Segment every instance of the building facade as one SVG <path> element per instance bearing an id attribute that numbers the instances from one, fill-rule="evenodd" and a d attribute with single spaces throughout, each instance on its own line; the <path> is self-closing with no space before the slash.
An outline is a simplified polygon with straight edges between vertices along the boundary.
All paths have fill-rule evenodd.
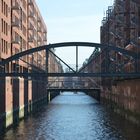
<path id="1" fill-rule="evenodd" d="M 106 16 L 103 19 L 101 29 L 101 43 L 104 44 L 121 48 L 134 52 L 137 54 L 140 52 L 140 47 L 139 49 L 140 43 L 140 1 L 138 0 L 114 0 L 114 2 L 113 6 L 109 6 L 106 12 Z M 112 106 L 113 103 L 113 107 L 114 111 L 122 115 L 126 118 L 134 122 L 135 123 L 140 124 L 140 118 L 139 120 L 140 112 L 140 98 L 139 94 L 140 90 L 139 86 L 140 82 L 139 78 L 133 78 L 129 79 L 123 78 L 102 78 L 102 93 L 101 95 L 103 99 L 107 99 Z M 102 50 L 102 54 L 101 58 L 102 64 L 101 68 L 104 73 L 106 70 L 104 66 L 104 61 L 108 56 L 111 58 L 110 62 L 112 65 L 112 72 L 129 72 L 140 71 L 140 61 L 134 61 L 134 59 L 128 57 L 122 54 L 117 52 L 113 52 L 109 54 L 108 54 L 106 50 Z M 116 68 L 114 64 L 112 63 L 116 62 L 121 66 Z"/>
<path id="2" fill-rule="evenodd" d="M 105 46 L 113 46 L 131 51 L 137 54 L 140 52 L 140 0 L 114 0 L 113 6 L 109 6 L 106 12 L 106 16 L 103 19 L 101 27 L 101 35 L 100 33 L 101 44 L 105 44 Z M 108 77 L 99 79 L 97 78 L 92 78 L 96 83 L 100 85 L 101 93 L 101 100 L 114 111 L 123 116 L 127 119 L 137 124 L 140 124 L 140 95 L 139 97 L 140 89 L 140 81 L 139 77 L 135 78 L 135 77 L 131 78 L 117 77 Z M 127 56 L 117 52 L 113 51 L 108 51 L 107 47 L 102 49 L 97 53 L 93 53 L 88 60 L 83 68 L 82 72 L 104 72 L 102 73 L 108 72 L 113 73 L 120 72 L 118 73 L 124 72 L 129 73 L 136 71 L 140 72 L 140 61 L 135 62 L 133 58 Z M 90 87 L 96 84 L 90 79 L 88 86 Z M 117 68 L 116 64 L 117 62 Z"/>
<path id="3" fill-rule="evenodd" d="M 0 62 L 7 58 L 13 55 L 23 51 L 43 45 L 47 45 L 47 28 L 36 3 L 35 0 L 0 0 Z M 0 78 L 0 118 L 0 129 L 1 131 L 4 127 L 8 127 L 22 118 L 32 111 L 34 104 L 40 100 L 47 97 L 46 88 L 46 78 L 36 78 L 28 79 L 20 77 L 7 77 L 5 78 Z M 33 72 L 37 72 L 41 70 L 45 70 L 46 66 L 45 67 L 46 57 L 45 59 L 46 54 L 45 51 L 40 51 L 27 56 L 22 57 L 18 60 L 12 62 L 6 65 L 6 72 L 26 72 L 30 71 Z M 61 64 L 52 56 L 53 63 L 60 66 L 57 66 L 56 65 L 58 72 Z M 4 70 L 2 66 L 0 66 L 0 71 L 3 72 Z M 56 68 L 52 68 L 52 71 L 55 71 Z"/>
<path id="4" fill-rule="evenodd" d="M 112 46 L 115 46 L 129 50 L 137 53 L 140 52 L 140 47 L 139 49 L 140 41 L 140 1 L 136 0 L 114 0 L 114 2 L 113 6 L 109 6 L 106 12 L 106 16 L 104 17 L 102 21 L 101 32 L 101 43 L 104 44 Z M 139 63 L 138 61 L 137 65 L 137 69 L 135 66 L 136 66 L 134 61 L 132 59 L 128 59 L 129 62 L 125 64 L 124 70 L 128 72 L 133 72 L 135 69 L 140 70 Z M 113 58 L 114 59 L 121 62 L 125 60 L 126 58 L 122 54 L 118 53 L 113 53 L 115 54 L 111 54 Z"/>

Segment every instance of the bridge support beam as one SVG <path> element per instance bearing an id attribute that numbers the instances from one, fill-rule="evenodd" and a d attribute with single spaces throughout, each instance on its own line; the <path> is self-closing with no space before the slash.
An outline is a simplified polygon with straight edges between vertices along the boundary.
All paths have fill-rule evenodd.
<path id="1" fill-rule="evenodd" d="M 51 94 L 52 93 L 48 92 L 48 104 L 51 100 Z"/>
<path id="2" fill-rule="evenodd" d="M 78 46 L 76 46 L 76 72 L 78 72 Z"/>
<path id="3" fill-rule="evenodd" d="M 72 68 L 65 62 L 63 60 L 50 50 L 48 51 L 50 52 L 57 58 L 65 65 L 69 68 L 69 70 L 73 71 L 75 74 L 76 71 Z"/>

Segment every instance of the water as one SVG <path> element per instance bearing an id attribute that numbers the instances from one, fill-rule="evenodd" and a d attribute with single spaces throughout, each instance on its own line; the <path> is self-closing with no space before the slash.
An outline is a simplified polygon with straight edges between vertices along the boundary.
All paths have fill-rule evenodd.
<path id="1" fill-rule="evenodd" d="M 120 117 L 112 113 L 92 98 L 82 93 L 75 94 L 66 92 L 54 98 L 50 104 L 44 107 L 38 112 L 24 121 L 21 121 L 17 127 L 10 130 L 3 136 L 0 139 L 9 140 L 140 140 L 140 129 L 134 125 L 124 120 Z"/>

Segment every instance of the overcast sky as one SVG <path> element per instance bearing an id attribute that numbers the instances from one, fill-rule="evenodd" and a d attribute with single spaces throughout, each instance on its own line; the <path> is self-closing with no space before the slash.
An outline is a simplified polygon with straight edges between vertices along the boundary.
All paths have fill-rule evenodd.
<path id="1" fill-rule="evenodd" d="M 96 43 L 100 42 L 100 31 L 101 21 L 108 6 L 112 6 L 113 0 L 36 0 L 38 6 L 47 26 L 48 32 L 48 43 L 65 42 L 79 41 L 90 42 L 96 42 Z M 74 64 L 75 60 L 75 56 L 72 54 L 75 54 L 75 49 L 64 49 L 64 48 L 56 51 L 57 54 L 68 63 Z M 93 50 L 84 48 L 81 48 L 79 52 L 79 63 L 83 64 L 84 59 L 89 57 Z"/>

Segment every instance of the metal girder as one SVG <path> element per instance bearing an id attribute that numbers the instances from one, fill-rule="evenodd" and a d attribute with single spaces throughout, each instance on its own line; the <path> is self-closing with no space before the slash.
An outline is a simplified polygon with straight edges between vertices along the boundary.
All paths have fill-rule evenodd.
<path id="1" fill-rule="evenodd" d="M 129 77 L 127 78 L 132 77 L 140 77 L 140 72 L 126 73 L 107 73 L 103 72 L 105 73 L 0 73 L 0 77 L 10 76 L 13 77 L 19 77 L 17 76 L 24 77 L 46 77 L 44 76 L 49 77 Z"/>
<path id="2" fill-rule="evenodd" d="M 71 70 L 74 72 L 77 72 L 72 68 L 65 62 L 59 57 L 50 50 L 48 51 L 50 52 L 57 58 L 64 64 Z"/>
<path id="3" fill-rule="evenodd" d="M 78 72 L 78 46 L 76 46 L 76 72 Z"/>
<path id="4" fill-rule="evenodd" d="M 91 47 L 100 48 L 102 49 L 107 48 L 109 50 L 113 50 L 117 52 L 119 52 L 123 54 L 131 56 L 136 59 L 139 59 L 140 58 L 140 54 L 136 55 L 136 53 L 120 48 L 114 46 L 110 46 L 102 44 L 97 43 L 83 42 L 63 42 L 65 43 L 60 43 L 50 44 L 34 48 L 21 52 L 10 57 L 0 62 L 0 65 L 5 65 L 5 64 L 10 62 L 14 60 L 16 60 L 23 56 L 31 54 L 35 52 L 36 52 L 48 49 L 48 50 L 52 48 L 67 47 L 73 46 L 74 47 L 78 46 L 79 47 Z"/>
<path id="5" fill-rule="evenodd" d="M 85 92 L 90 91 L 100 91 L 100 88 L 48 88 L 47 91 L 62 91 L 60 92 L 69 91 L 78 91 L 76 92 L 81 91 Z"/>

